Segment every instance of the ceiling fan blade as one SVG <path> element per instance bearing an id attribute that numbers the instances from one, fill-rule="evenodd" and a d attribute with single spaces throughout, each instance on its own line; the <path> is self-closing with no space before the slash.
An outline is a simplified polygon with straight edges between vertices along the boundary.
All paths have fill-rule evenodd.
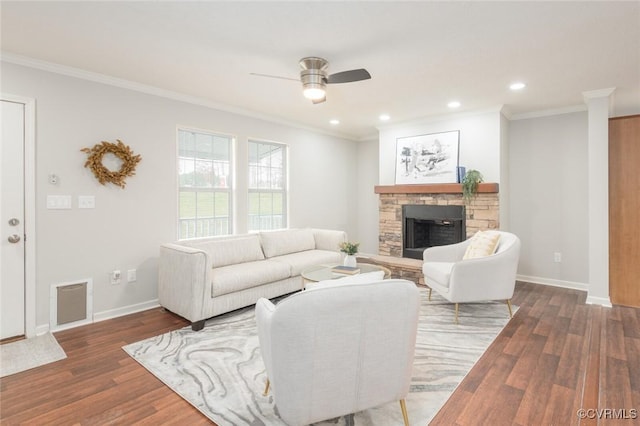
<path id="1" fill-rule="evenodd" d="M 312 100 L 312 103 L 315 104 L 322 103 L 326 101 L 326 95 L 325 97 L 318 99 Z"/>
<path id="2" fill-rule="evenodd" d="M 278 79 L 289 80 L 298 82 L 301 80 L 298 78 L 292 78 L 280 76 L 266 74 L 256 73 L 250 73 L 250 75 L 262 77 L 274 78 Z"/>
<path id="3" fill-rule="evenodd" d="M 345 71 L 332 74 L 327 77 L 327 84 L 332 84 L 352 82 L 369 79 L 372 77 L 366 69 L 355 69 L 353 70 Z"/>

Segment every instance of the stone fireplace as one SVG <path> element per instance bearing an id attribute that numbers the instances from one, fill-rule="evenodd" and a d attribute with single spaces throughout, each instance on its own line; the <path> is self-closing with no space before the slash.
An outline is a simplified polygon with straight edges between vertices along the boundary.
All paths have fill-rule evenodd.
<path id="1" fill-rule="evenodd" d="M 411 214 L 416 207 L 404 207 L 408 206 L 449 206 L 457 208 L 452 210 L 462 210 L 464 219 L 463 223 L 458 226 L 458 233 L 461 226 L 460 242 L 469 237 L 479 230 L 499 229 L 499 196 L 497 183 L 482 183 L 479 187 L 478 195 L 469 202 L 465 203 L 462 196 L 462 188 L 460 184 L 395 185 L 383 186 L 376 186 L 375 191 L 379 196 L 379 255 L 397 257 L 401 257 L 405 255 L 403 247 L 405 243 L 405 218 L 403 212 L 408 209 Z M 426 230 L 424 228 L 418 231 L 417 241 L 408 241 L 409 247 L 408 253 L 412 253 L 412 258 L 421 259 Z M 433 220 L 442 227 L 434 233 L 454 231 L 455 225 L 450 221 L 437 218 Z M 419 222 L 418 226 L 427 226 L 425 222 Z"/>

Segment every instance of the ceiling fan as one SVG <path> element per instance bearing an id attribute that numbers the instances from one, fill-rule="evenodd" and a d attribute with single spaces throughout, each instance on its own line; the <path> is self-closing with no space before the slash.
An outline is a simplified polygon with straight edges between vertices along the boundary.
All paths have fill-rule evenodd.
<path id="1" fill-rule="evenodd" d="M 299 82 L 301 80 L 303 87 L 303 95 L 315 104 L 325 102 L 326 100 L 326 85 L 353 82 L 369 79 L 372 77 L 367 70 L 362 68 L 335 73 L 328 75 L 327 70 L 329 64 L 327 60 L 317 57 L 304 57 L 299 62 L 301 69 Z M 252 75 L 298 81 L 297 79 L 256 73 L 251 73 Z"/>

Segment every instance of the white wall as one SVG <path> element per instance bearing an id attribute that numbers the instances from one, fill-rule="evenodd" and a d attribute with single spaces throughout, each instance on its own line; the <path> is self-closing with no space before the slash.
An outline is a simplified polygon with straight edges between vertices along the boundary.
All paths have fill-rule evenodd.
<path id="1" fill-rule="evenodd" d="M 36 99 L 36 141 L 37 265 L 36 324 L 41 327 L 49 322 L 49 288 L 51 284 L 92 277 L 94 281 L 94 313 L 103 318 L 125 312 L 133 306 L 145 306 L 156 299 L 158 245 L 175 239 L 177 217 L 176 172 L 176 127 L 180 125 L 237 135 L 238 154 L 246 153 L 246 142 L 249 136 L 289 144 L 290 162 L 290 226 L 342 229 L 353 235 L 357 234 L 356 189 L 357 183 L 358 143 L 282 125 L 102 84 L 2 62 L 2 92 Z M 104 140 L 113 142 L 120 139 L 142 157 L 134 176 L 128 179 L 126 189 L 100 185 L 89 170 L 83 167 L 87 155 L 79 151 Z M 112 286 L 108 280 L 109 271 L 116 269 L 123 271 L 136 268 L 137 283 Z M 72 210 L 46 210 L 46 196 L 52 194 L 73 195 Z M 96 195 L 96 209 L 77 209 L 77 195 Z M 246 202 L 239 198 L 238 232 L 246 231 Z M 239 197 L 245 197 L 246 179 L 240 178 L 237 192 Z M 61 177 L 58 185 L 48 184 L 47 177 L 51 172 Z M 241 177 L 247 170 L 237 171 Z"/>
<path id="2" fill-rule="evenodd" d="M 357 166 L 358 174 L 357 178 L 358 186 L 357 196 L 358 204 L 357 232 L 356 237 L 360 244 L 360 253 L 377 254 L 379 242 L 378 240 L 379 230 L 379 210 L 378 195 L 374 193 L 374 188 L 378 183 L 379 145 L 378 140 L 371 140 L 359 142 L 358 147 L 358 161 Z"/>
<path id="3" fill-rule="evenodd" d="M 589 242 L 588 205 L 587 112 L 577 112 L 559 115 L 510 121 L 509 127 L 510 211 L 510 229 L 521 238 L 522 246 L 518 273 L 532 281 L 586 289 L 588 281 L 588 246 Z M 554 263 L 554 252 L 562 253 L 562 263 Z"/>
<path id="4" fill-rule="evenodd" d="M 395 170 L 396 138 L 460 130 L 459 156 L 459 164 L 467 169 L 478 169 L 483 175 L 485 182 L 500 182 L 501 176 L 500 162 L 501 154 L 500 140 L 501 134 L 500 111 L 482 113 L 454 115 L 434 121 L 402 124 L 380 128 L 380 157 L 379 162 L 380 166 L 379 179 L 381 185 L 393 185 L 395 181 Z"/>

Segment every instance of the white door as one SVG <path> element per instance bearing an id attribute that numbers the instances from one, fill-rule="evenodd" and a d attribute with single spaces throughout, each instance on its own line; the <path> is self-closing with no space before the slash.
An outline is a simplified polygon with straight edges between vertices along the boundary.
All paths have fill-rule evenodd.
<path id="1" fill-rule="evenodd" d="M 25 261 L 24 224 L 25 220 L 24 207 L 25 203 L 24 186 L 25 113 L 25 104 L 1 100 L 1 118 L 0 183 L 1 191 L 0 226 L 0 339 L 25 335 Z"/>

